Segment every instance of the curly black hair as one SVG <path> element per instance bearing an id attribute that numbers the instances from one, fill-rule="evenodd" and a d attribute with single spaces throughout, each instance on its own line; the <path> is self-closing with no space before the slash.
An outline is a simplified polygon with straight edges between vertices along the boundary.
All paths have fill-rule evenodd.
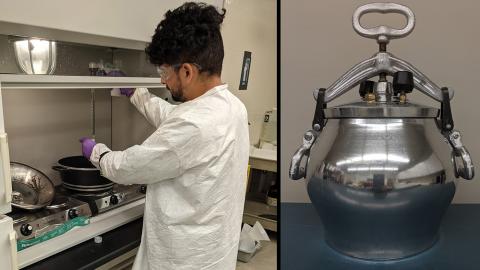
<path id="1" fill-rule="evenodd" d="M 224 54 L 223 42 L 220 30 L 220 26 L 223 21 L 226 12 L 224 8 L 221 13 L 213 6 L 202 3 L 188 2 L 173 10 L 169 10 L 165 15 L 165 18 L 159 23 L 152 38 L 152 42 L 146 47 L 145 51 L 148 56 L 151 63 L 159 66 L 165 64 L 171 65 L 183 63 L 195 63 L 201 66 L 200 72 L 208 72 L 209 75 L 221 75 L 222 65 Z"/>

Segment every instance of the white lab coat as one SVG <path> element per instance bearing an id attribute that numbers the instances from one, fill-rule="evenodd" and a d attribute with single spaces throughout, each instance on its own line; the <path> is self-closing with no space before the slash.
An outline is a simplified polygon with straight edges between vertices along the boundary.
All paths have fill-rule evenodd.
<path id="1" fill-rule="evenodd" d="M 110 151 L 105 144 L 98 144 L 94 147 L 91 157 L 92 163 L 100 168 L 104 176 L 119 184 L 148 184 L 147 188 L 142 238 L 133 269 L 137 270 L 160 269 L 190 269 L 231 270 L 235 269 L 246 187 L 247 168 L 249 155 L 249 145 L 247 112 L 242 102 L 227 90 L 227 84 L 215 87 L 196 99 L 177 105 L 173 105 L 151 94 L 144 88 L 137 89 L 130 100 L 157 130 L 140 145 L 133 146 L 123 151 L 113 151 L 103 156 L 99 165 L 99 156 L 106 151 Z"/>

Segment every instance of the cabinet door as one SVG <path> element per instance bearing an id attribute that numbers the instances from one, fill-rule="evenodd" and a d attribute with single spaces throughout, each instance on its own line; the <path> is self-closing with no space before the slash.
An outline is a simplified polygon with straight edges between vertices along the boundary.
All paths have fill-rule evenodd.
<path id="1" fill-rule="evenodd" d="M 12 185 L 10 171 L 10 163 L 8 143 L 7 134 L 5 133 L 0 133 L 0 214 L 5 214 L 11 212 L 11 207 Z"/>
<path id="2" fill-rule="evenodd" d="M 16 241 L 16 237 L 15 233 L 13 229 L 13 222 L 11 218 L 7 216 L 0 215 L 0 257 L 1 269 L 18 269 L 17 258 Z"/>
<path id="3" fill-rule="evenodd" d="M 0 0 L 0 21 L 24 24 L 91 34 L 149 42 L 158 23 L 162 20 L 164 15 L 167 10 L 176 8 L 185 2 L 184 0 L 144 0 L 140 1 L 122 0 L 80 1 L 48 0 L 39 1 L 21 0 Z M 218 8 L 222 8 L 223 0 L 204 0 L 204 2 L 214 5 Z"/>

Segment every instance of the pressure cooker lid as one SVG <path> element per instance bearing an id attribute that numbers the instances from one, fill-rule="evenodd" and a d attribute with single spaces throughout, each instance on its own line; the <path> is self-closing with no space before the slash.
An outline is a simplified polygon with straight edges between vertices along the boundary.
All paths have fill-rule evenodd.
<path id="1" fill-rule="evenodd" d="M 356 103 L 351 103 L 334 107 L 324 109 L 325 118 L 436 118 L 439 114 L 439 110 L 440 109 L 411 103 L 397 103 L 399 102 L 380 103 L 354 102 Z"/>

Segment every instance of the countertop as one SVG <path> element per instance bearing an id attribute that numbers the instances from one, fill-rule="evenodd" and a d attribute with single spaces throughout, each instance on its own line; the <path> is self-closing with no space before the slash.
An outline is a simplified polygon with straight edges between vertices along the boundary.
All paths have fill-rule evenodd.
<path id="1" fill-rule="evenodd" d="M 250 158 L 266 160 L 267 161 L 272 161 L 276 162 L 277 160 L 277 150 L 267 149 L 262 149 L 255 147 L 251 145 L 250 148 L 249 156 Z"/>
<path id="2" fill-rule="evenodd" d="M 475 270 L 480 269 L 480 204 L 455 204 L 450 206 L 442 222 L 438 242 L 430 249 L 417 255 L 400 260 L 382 261 L 369 261 L 348 257 L 333 250 L 326 245 L 323 236 L 324 231 L 321 221 L 312 204 L 296 203 L 281 203 L 280 221 L 280 229 L 280 265 L 282 270 L 380 270 Z"/>
<path id="3" fill-rule="evenodd" d="M 22 269 L 34 270 L 55 269 L 93 269 L 100 266 L 113 259 L 139 246 L 141 239 L 143 217 L 101 235 L 103 241 L 99 244 L 94 243 L 93 239 L 87 241 L 45 259 Z"/>

